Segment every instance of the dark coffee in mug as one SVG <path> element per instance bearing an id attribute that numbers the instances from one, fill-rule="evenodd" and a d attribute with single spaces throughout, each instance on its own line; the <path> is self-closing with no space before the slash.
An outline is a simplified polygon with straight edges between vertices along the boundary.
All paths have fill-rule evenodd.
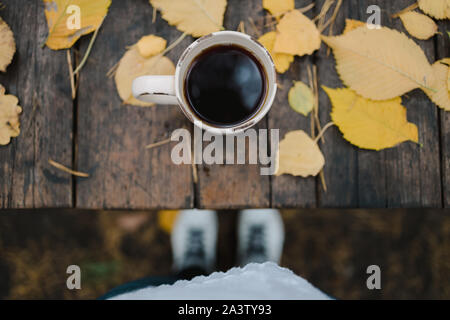
<path id="1" fill-rule="evenodd" d="M 265 72 L 261 64 L 255 56 L 247 50 L 237 45 L 216 45 L 205 50 L 195 58 L 188 69 L 185 83 L 184 94 L 189 105 L 193 112 L 204 121 L 216 126 L 232 126 L 248 120 L 256 113 L 264 102 L 267 84 Z"/>

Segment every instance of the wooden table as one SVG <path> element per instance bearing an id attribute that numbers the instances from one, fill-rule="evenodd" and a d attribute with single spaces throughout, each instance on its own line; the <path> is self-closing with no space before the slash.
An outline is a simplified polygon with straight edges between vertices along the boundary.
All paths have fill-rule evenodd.
<path id="1" fill-rule="evenodd" d="M 144 145 L 164 139 L 175 129 L 183 126 L 192 130 L 192 126 L 176 107 L 162 107 L 145 108 L 123 105 L 116 91 L 115 83 L 105 75 L 124 53 L 126 49 L 143 35 L 151 33 L 165 37 L 169 43 L 180 37 L 181 32 L 167 24 L 158 12 L 156 22 L 152 23 L 152 9 L 147 0 L 122 1 L 113 0 L 107 17 L 99 33 L 88 61 L 81 73 L 76 100 L 72 101 L 65 50 L 55 51 L 41 47 L 48 33 L 41 0 L 1 0 L 6 7 L 0 14 L 11 27 L 15 35 L 17 50 L 13 63 L 0 78 L 8 93 L 18 96 L 23 112 L 21 119 L 22 133 L 7 146 L 0 146 L 0 208 L 37 208 L 56 207 L 101 209 L 108 208 L 134 209 L 175 208 L 231 208 L 254 207 L 304 208 L 317 207 L 419 207 L 450 207 L 450 113 L 440 110 L 418 89 L 402 99 L 408 110 L 408 120 L 418 125 L 421 147 L 412 143 L 404 143 L 397 147 L 379 152 L 361 150 L 349 144 L 335 127 L 326 132 L 326 143 L 320 146 L 326 159 L 324 174 L 329 189 L 325 192 L 318 177 L 305 179 L 291 176 L 260 176 L 258 165 L 197 165 L 198 181 L 194 183 L 191 165 L 174 165 L 170 160 L 171 145 L 145 150 Z M 280 87 L 274 106 L 258 128 L 280 128 L 280 137 L 290 130 L 302 129 L 310 132 L 310 119 L 290 110 L 287 100 L 287 93 L 293 80 L 307 81 L 307 66 L 316 64 L 320 84 L 332 87 L 343 86 L 335 70 L 334 59 L 324 44 L 313 56 L 297 58 L 287 73 L 278 77 Z M 411 4 L 413 0 L 345 0 L 335 22 L 335 33 L 342 33 L 346 18 L 367 20 L 366 8 L 375 3 L 382 8 L 382 24 L 405 31 L 399 19 L 391 19 L 390 15 Z M 261 0 L 229 0 L 224 22 L 225 29 L 236 30 L 240 22 L 244 21 L 248 33 L 255 35 L 247 18 L 257 19 L 265 15 Z M 440 21 L 441 34 L 428 41 L 416 41 L 425 51 L 431 62 L 449 55 L 448 21 Z M 73 177 L 50 166 L 49 159 L 90 174 L 89 178 Z M 325 93 L 320 89 L 320 119 L 323 125 L 330 120 L 330 102 Z M 193 38 L 187 37 L 168 55 L 174 62 Z M 82 38 L 74 47 L 83 54 L 90 40 L 89 36 Z M 317 15 L 325 0 L 318 0 L 315 7 L 306 14 L 310 17 Z M 296 8 L 307 6 L 312 0 L 296 1 Z"/>

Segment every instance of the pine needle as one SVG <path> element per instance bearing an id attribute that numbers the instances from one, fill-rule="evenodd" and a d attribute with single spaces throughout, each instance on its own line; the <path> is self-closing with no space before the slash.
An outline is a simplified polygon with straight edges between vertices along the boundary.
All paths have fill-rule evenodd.
<path id="1" fill-rule="evenodd" d="M 326 0 L 321 9 L 318 15 L 314 18 L 313 19 L 314 22 L 318 21 L 318 23 L 319 31 L 322 26 L 324 22 L 326 15 L 333 4 L 335 0 Z"/>
<path id="2" fill-rule="evenodd" d="M 120 60 L 114 64 L 108 71 L 106 74 L 107 77 L 110 78 L 114 76 L 116 72 L 120 62 Z"/>
<path id="3" fill-rule="evenodd" d="M 318 30 L 321 32 L 327 28 L 329 25 L 330 27 L 328 34 L 330 36 L 332 35 L 334 24 L 338 13 L 342 5 L 342 0 L 338 0 L 338 1 L 331 17 L 322 27 L 322 28 Z"/>
<path id="4" fill-rule="evenodd" d="M 244 21 L 240 21 L 239 26 L 238 24 L 237 31 L 240 32 L 245 33 L 245 25 Z"/>
<path id="5" fill-rule="evenodd" d="M 191 164 L 192 166 L 192 172 L 193 180 L 194 184 L 197 184 L 198 182 L 198 174 L 196 164 L 194 162 L 195 157 L 193 155 Z"/>
<path id="6" fill-rule="evenodd" d="M 170 138 L 154 143 L 150 144 L 145 147 L 145 149 L 150 149 L 163 145 L 167 144 L 171 142 L 171 139 Z"/>
<path id="7" fill-rule="evenodd" d="M 63 165 L 56 162 L 49 158 L 48 163 L 51 165 L 56 168 L 60 170 L 68 173 L 75 176 L 82 177 L 89 177 L 89 174 L 77 171 L 75 171 L 66 167 Z"/>
<path id="8" fill-rule="evenodd" d="M 72 94 L 72 100 L 74 100 L 76 96 L 76 92 L 75 81 L 73 71 L 73 67 L 72 62 L 70 49 L 67 49 L 66 52 L 67 56 L 67 60 L 68 64 L 70 81 Z"/>
<path id="9" fill-rule="evenodd" d="M 156 10 L 157 12 L 156 7 L 153 7 L 152 19 L 152 23 L 155 23 L 156 19 Z"/>
<path id="10" fill-rule="evenodd" d="M 308 76 L 308 80 L 310 89 L 313 91 L 313 95 L 315 95 L 314 90 L 313 78 L 312 74 L 311 67 L 309 64 L 307 68 Z M 311 136 L 314 140 L 315 136 L 315 122 L 314 115 L 314 106 L 313 107 L 312 114 L 310 115 L 311 125 Z M 315 96 L 314 98 L 314 104 L 315 106 Z"/>
<path id="11" fill-rule="evenodd" d="M 314 2 L 302 8 L 299 8 L 298 11 L 301 11 L 299 12 L 303 13 L 307 12 L 313 8 L 314 8 L 315 4 Z"/>
<path id="12" fill-rule="evenodd" d="M 187 35 L 187 34 L 185 31 L 184 33 L 180 35 L 177 39 L 168 46 L 160 55 L 164 55 L 177 46 Z"/>
<path id="13" fill-rule="evenodd" d="M 253 18 L 249 17 L 248 20 L 250 23 L 253 29 L 255 35 L 259 38 L 261 34 L 261 33 L 256 26 L 255 21 L 254 22 Z"/>

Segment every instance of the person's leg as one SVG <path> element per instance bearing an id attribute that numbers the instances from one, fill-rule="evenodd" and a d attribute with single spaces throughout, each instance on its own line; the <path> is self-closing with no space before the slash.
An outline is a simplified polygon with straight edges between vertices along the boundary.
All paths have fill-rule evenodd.
<path id="1" fill-rule="evenodd" d="M 179 212 L 171 234 L 171 239 L 174 263 L 173 268 L 179 279 L 184 279 L 189 280 L 196 276 L 202 275 L 206 275 L 214 271 L 216 258 L 216 250 L 218 230 L 217 212 L 209 210 L 184 210 Z"/>
<path id="2" fill-rule="evenodd" d="M 207 210 L 183 210 L 178 213 L 171 235 L 171 240 L 173 256 L 173 266 L 174 276 L 163 276 L 149 277 L 126 283 L 111 290 L 98 299 L 105 300 L 126 293 L 144 288 L 150 286 L 159 286 L 165 284 L 172 284 L 178 280 L 188 280 L 200 275 L 206 275 L 213 271 L 215 267 L 217 238 L 218 232 L 218 221 L 216 212 Z"/>
<path id="3" fill-rule="evenodd" d="M 252 209 L 241 211 L 239 215 L 238 228 L 238 262 L 240 266 L 244 266 L 250 263 L 261 263 L 271 261 L 279 264 L 281 257 L 284 239 L 284 228 L 282 219 L 278 210 L 270 209 Z"/>

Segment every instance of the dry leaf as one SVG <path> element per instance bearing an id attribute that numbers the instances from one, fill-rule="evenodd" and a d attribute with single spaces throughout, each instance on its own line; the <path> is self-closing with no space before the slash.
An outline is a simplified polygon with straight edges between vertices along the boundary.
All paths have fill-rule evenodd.
<path id="1" fill-rule="evenodd" d="M 274 51 L 277 53 L 283 53 L 301 56 L 312 53 L 320 48 L 321 41 L 320 38 L 320 34 L 315 24 L 307 17 L 297 10 L 292 10 L 283 16 L 277 26 L 277 34 L 274 47 Z"/>
<path id="2" fill-rule="evenodd" d="M 343 34 L 345 34 L 360 27 L 365 26 L 366 26 L 366 23 L 358 20 L 350 19 L 346 19 L 346 23 L 345 28 L 343 32 Z"/>
<path id="3" fill-rule="evenodd" d="M 137 43 L 137 48 L 141 56 L 145 58 L 148 58 L 157 54 L 161 53 L 166 47 L 166 40 L 160 37 L 153 35 L 146 35 L 148 36 L 143 36 Z"/>
<path id="4" fill-rule="evenodd" d="M 279 16 L 284 13 L 294 9 L 295 7 L 295 1 L 293 0 L 262 0 L 263 8 L 267 10 L 274 16 Z"/>
<path id="5" fill-rule="evenodd" d="M 432 87 L 433 90 L 425 89 L 424 88 L 424 92 L 428 95 L 431 100 L 441 108 L 447 111 L 450 111 L 450 100 L 449 85 L 450 69 L 447 63 L 450 62 L 445 59 L 440 61 L 435 62 L 432 67 L 434 74 L 435 82 Z"/>
<path id="6" fill-rule="evenodd" d="M 449 19 L 450 17 L 450 0 L 418 0 L 418 3 L 421 10 L 429 15 L 430 15 L 438 19 Z"/>
<path id="7" fill-rule="evenodd" d="M 438 31 L 438 27 L 432 19 L 427 16 L 417 12 L 410 11 L 405 13 L 404 13 L 399 16 L 404 26 L 408 32 L 410 34 L 417 39 L 426 40 L 430 38 L 435 35 Z"/>
<path id="8" fill-rule="evenodd" d="M 407 122 L 406 112 L 406 108 L 401 105 L 401 98 L 396 98 L 384 101 L 373 101 L 359 96 L 352 90 L 347 88 L 339 89 L 332 89 L 323 86 L 332 103 L 332 109 L 331 116 L 332 120 L 349 142 L 361 148 L 375 150 L 379 150 L 392 147 L 402 142 L 410 140 L 417 143 L 418 141 L 418 130 L 415 124 Z"/>
<path id="9" fill-rule="evenodd" d="M 381 29 L 358 28 L 343 35 L 335 37 L 322 36 L 323 41 L 332 48 L 337 62 L 337 71 L 345 84 L 364 97 L 375 100 L 385 100 L 394 98 L 419 87 L 428 87 L 433 84 L 433 70 L 421 48 L 412 40 L 402 33 L 382 26 Z"/>
<path id="10" fill-rule="evenodd" d="M 288 70 L 290 65 L 294 60 L 294 56 L 289 54 L 277 53 L 273 52 L 273 47 L 275 42 L 276 36 L 276 32 L 272 31 L 265 34 L 261 36 L 258 40 L 269 52 L 273 59 L 277 72 L 282 73 Z"/>
<path id="11" fill-rule="evenodd" d="M 189 34 L 195 37 L 203 36 L 223 29 L 223 19 L 227 3 L 227 0 L 153 0 L 149 0 L 152 6 L 160 10 L 164 19 L 167 20 L 170 25 L 174 25 L 180 30 Z"/>
<path id="12" fill-rule="evenodd" d="M 10 141 L 10 137 L 17 137 L 20 133 L 20 128 L 19 115 L 22 111 L 22 107 L 18 106 L 18 100 L 16 96 L 10 95 L 5 95 L 5 88 L 0 85 L 0 145 L 7 145 Z"/>
<path id="13" fill-rule="evenodd" d="M 171 232 L 176 219 L 179 212 L 179 210 L 161 210 L 159 211 L 158 212 L 158 224 L 160 228 L 170 234 Z"/>
<path id="14" fill-rule="evenodd" d="M 83 35 L 89 34 L 99 28 L 108 11 L 108 9 L 111 3 L 111 0 L 98 0 L 94 1 L 90 0 L 43 0 L 45 7 L 45 14 L 47 21 L 49 33 L 46 43 L 48 47 L 54 50 L 69 48 Z M 69 10 L 67 14 L 67 10 L 72 5 L 78 6 L 80 9 L 80 29 L 69 29 L 68 25 L 74 18 L 76 13 Z"/>
<path id="15" fill-rule="evenodd" d="M 289 91 L 288 96 L 288 100 L 290 105 L 292 109 L 299 113 L 304 114 L 302 115 L 307 116 L 313 108 L 314 104 L 314 96 L 312 90 L 307 85 L 300 81 L 295 81 L 293 87 Z"/>
<path id="16" fill-rule="evenodd" d="M 144 75 L 173 75 L 175 72 L 175 67 L 172 61 L 168 58 L 164 56 L 158 55 L 148 58 L 141 56 L 136 45 L 133 45 L 124 55 L 119 62 L 115 76 L 116 85 L 119 95 L 125 104 L 129 104 L 139 106 L 152 106 L 154 103 L 143 102 L 133 97 L 132 92 L 132 82 L 136 77 Z"/>
<path id="17" fill-rule="evenodd" d="M 308 177 L 309 176 L 316 176 L 322 169 L 325 163 L 324 157 L 316 142 L 311 139 L 303 130 L 298 130 L 289 132 L 288 132 L 284 138 L 279 144 L 278 159 L 276 175 L 289 174 L 296 176 Z"/>
<path id="18" fill-rule="evenodd" d="M 13 57 L 16 50 L 15 42 L 13 33 L 5 21 L 0 17 L 0 71 L 5 72 L 7 67 L 11 62 Z"/>

